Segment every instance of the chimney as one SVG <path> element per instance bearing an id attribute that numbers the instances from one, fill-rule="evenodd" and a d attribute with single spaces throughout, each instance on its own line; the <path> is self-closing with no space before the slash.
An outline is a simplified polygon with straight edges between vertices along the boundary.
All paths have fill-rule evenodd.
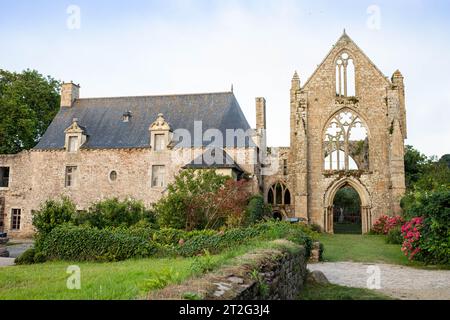
<path id="1" fill-rule="evenodd" d="M 266 129 L 266 102 L 265 98 L 259 97 L 257 98 L 256 99 L 256 128 L 258 131 L 262 129 Z"/>
<path id="2" fill-rule="evenodd" d="M 61 108 L 66 107 L 72 107 L 73 103 L 76 99 L 79 99 L 79 92 L 80 86 L 75 84 L 71 81 L 70 83 L 63 83 L 61 89 Z"/>

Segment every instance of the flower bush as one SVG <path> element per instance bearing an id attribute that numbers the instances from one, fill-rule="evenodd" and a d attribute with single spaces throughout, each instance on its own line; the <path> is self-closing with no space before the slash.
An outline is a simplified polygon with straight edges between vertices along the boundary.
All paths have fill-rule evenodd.
<path id="1" fill-rule="evenodd" d="M 384 231 L 387 221 L 390 218 L 386 215 L 383 215 L 375 222 L 371 231 L 374 234 L 384 234 Z"/>
<path id="2" fill-rule="evenodd" d="M 421 240 L 421 230 L 423 226 L 423 217 L 417 217 L 412 219 L 404 225 L 403 225 L 401 230 L 404 241 L 402 247 L 402 251 L 410 260 L 414 260 L 419 258 L 415 256 L 419 256 L 422 250 L 420 246 Z"/>
<path id="3" fill-rule="evenodd" d="M 374 234 L 383 235 L 387 235 L 391 230 L 401 226 L 405 223 L 404 219 L 400 216 L 394 216 L 390 217 L 386 215 L 383 215 L 375 222 L 371 232 Z"/>
<path id="4" fill-rule="evenodd" d="M 398 227 L 401 227 L 405 222 L 404 218 L 400 216 L 394 216 L 388 218 L 385 224 L 383 232 L 385 235 L 389 234 L 390 231 Z"/>

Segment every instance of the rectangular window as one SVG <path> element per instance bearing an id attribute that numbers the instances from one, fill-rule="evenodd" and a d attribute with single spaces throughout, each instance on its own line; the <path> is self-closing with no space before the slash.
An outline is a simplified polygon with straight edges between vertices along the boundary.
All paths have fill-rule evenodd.
<path id="1" fill-rule="evenodd" d="M 76 166 L 68 166 L 67 168 L 66 166 L 65 179 L 65 187 L 72 187 L 75 185 L 75 181 L 77 168 Z"/>
<path id="2" fill-rule="evenodd" d="M 9 186 L 10 168 L 8 167 L 0 167 L 0 188 L 8 188 Z"/>
<path id="3" fill-rule="evenodd" d="M 21 218 L 21 209 L 12 209 L 11 222 L 11 229 L 14 230 L 20 230 Z"/>
<path id="4" fill-rule="evenodd" d="M 165 175 L 166 173 L 165 166 L 153 166 L 152 169 L 152 187 L 165 187 Z"/>
<path id="5" fill-rule="evenodd" d="M 78 150 L 78 137 L 74 136 L 70 136 L 68 142 L 68 151 L 71 152 L 77 152 Z"/>
<path id="6" fill-rule="evenodd" d="M 165 144 L 165 135 L 161 134 L 157 134 L 153 137 L 155 137 L 155 151 L 161 151 L 165 150 L 166 145 Z"/>

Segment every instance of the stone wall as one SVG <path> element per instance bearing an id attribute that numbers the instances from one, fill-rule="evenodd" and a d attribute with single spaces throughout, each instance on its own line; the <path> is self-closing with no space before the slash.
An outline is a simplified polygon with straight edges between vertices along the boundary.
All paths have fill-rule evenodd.
<path id="1" fill-rule="evenodd" d="M 344 33 L 314 73 L 304 85 L 296 72 L 292 80 L 291 95 L 291 142 L 289 156 L 289 177 L 283 177 L 281 171 L 264 179 L 270 183 L 284 178 L 285 184 L 289 186 L 293 202 L 293 215 L 307 219 L 311 223 L 319 224 L 327 232 L 333 232 L 332 215 L 333 200 L 336 188 L 350 185 L 358 192 L 362 203 L 363 233 L 368 232 L 374 221 L 383 214 L 400 213 L 400 200 L 405 191 L 404 164 L 404 141 L 406 134 L 405 106 L 403 77 L 399 71 L 394 74 L 392 81 L 385 77 L 358 46 Z M 350 111 L 359 117 L 367 125 L 369 146 L 368 155 L 368 167 L 360 168 L 355 172 L 349 169 L 345 172 L 326 170 L 324 166 L 325 153 L 324 148 L 324 136 L 330 119 L 343 110 Z M 343 51 L 349 53 L 355 64 L 355 96 L 339 97 L 336 93 L 336 61 Z"/>
<path id="2" fill-rule="evenodd" d="M 202 153 L 202 149 L 178 149 L 156 152 L 149 148 L 135 149 L 82 149 L 75 153 L 69 153 L 64 150 L 44 151 L 33 150 L 10 156 L 0 156 L 0 166 L 10 166 L 10 187 L 0 189 L 0 197 L 4 198 L 4 211 L 6 215 L 4 221 L 4 230 L 10 238 L 27 238 L 32 236 L 34 232 L 32 224 L 32 211 L 39 209 L 42 203 L 49 199 L 58 199 L 63 196 L 68 197 L 73 200 L 79 210 L 86 210 L 95 202 L 116 197 L 120 199 L 132 198 L 143 201 L 146 206 L 150 207 L 160 199 L 166 192 L 166 188 L 152 187 L 152 165 L 166 165 L 166 184 L 172 182 L 183 166 Z M 252 148 L 225 149 L 232 158 L 250 175 L 254 174 L 255 166 L 251 160 L 254 152 Z M 75 185 L 71 187 L 65 187 L 65 166 L 77 166 Z M 11 215 L 12 209 L 21 209 L 21 230 L 11 230 Z M 111 181 L 109 177 L 112 171 L 117 171 L 117 180 Z M 254 177 L 252 188 L 255 193 L 258 189 L 258 183 Z"/>
<path id="3" fill-rule="evenodd" d="M 307 264 L 306 249 L 286 240 L 276 240 L 272 249 L 261 249 L 236 258 L 230 267 L 225 267 L 215 272 L 206 275 L 200 278 L 190 280 L 180 285 L 169 286 L 162 290 L 150 293 L 148 297 L 150 300 L 171 299 L 190 299 L 194 297 L 205 300 L 292 300 L 297 299 L 304 286 L 307 275 Z"/>

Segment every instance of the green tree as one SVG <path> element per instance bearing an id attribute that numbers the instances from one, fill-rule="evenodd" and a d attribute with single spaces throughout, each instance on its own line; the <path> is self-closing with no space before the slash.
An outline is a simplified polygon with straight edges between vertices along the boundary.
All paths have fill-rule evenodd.
<path id="1" fill-rule="evenodd" d="M 34 147 L 45 132 L 47 128 L 58 111 L 60 102 L 60 82 L 55 80 L 49 76 L 45 77 L 34 70 L 26 70 L 21 73 L 15 73 L 0 69 L 0 115 L 0 154 L 14 154 L 26 149 L 30 149 Z"/>
<path id="2" fill-rule="evenodd" d="M 443 155 L 439 161 L 440 162 L 446 164 L 449 169 L 450 169 L 450 154 L 445 154 L 444 157 Z"/>
<path id="3" fill-rule="evenodd" d="M 418 181 L 425 170 L 428 163 L 428 158 L 410 145 L 406 146 L 406 150 L 404 158 L 405 166 L 405 173 L 406 185 L 409 190 L 412 187 L 414 183 Z"/>

